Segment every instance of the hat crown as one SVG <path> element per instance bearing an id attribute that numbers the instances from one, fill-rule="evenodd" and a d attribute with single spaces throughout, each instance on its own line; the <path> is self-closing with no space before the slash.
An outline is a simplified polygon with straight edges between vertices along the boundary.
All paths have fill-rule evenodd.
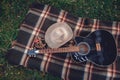
<path id="1" fill-rule="evenodd" d="M 59 28 L 54 29 L 51 34 L 51 41 L 58 43 L 60 43 L 64 41 L 64 39 L 65 41 L 68 36 L 68 34 L 66 30 L 62 27 L 57 27 Z"/>

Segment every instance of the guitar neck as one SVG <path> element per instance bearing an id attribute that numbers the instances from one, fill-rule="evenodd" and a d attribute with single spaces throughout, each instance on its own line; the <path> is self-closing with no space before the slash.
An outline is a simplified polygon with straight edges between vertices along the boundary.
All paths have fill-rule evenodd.
<path id="1" fill-rule="evenodd" d="M 47 49 L 40 50 L 36 53 L 60 53 L 73 52 L 78 52 L 80 50 L 78 46 L 72 46 L 70 47 L 61 48 L 57 48 Z"/>

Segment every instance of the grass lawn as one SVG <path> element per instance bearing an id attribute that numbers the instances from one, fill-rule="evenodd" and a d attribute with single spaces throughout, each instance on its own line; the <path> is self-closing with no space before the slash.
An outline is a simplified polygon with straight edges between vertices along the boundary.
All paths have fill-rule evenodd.
<path id="1" fill-rule="evenodd" d="M 46 74 L 45 76 L 40 72 L 34 70 L 29 70 L 25 68 L 13 66 L 9 65 L 5 59 L 5 52 L 10 48 L 11 44 L 12 41 L 16 38 L 18 31 L 19 28 L 18 27 L 20 23 L 21 23 L 25 16 L 29 8 L 29 5 L 35 1 L 40 3 L 47 4 L 54 6 L 60 9 L 63 9 L 68 11 L 72 14 L 76 16 L 83 17 L 94 18 L 102 20 L 113 21 L 120 21 L 120 8 L 119 3 L 120 5 L 120 0 L 0 0 L 0 80 L 60 80 L 60 79 L 56 77 L 49 74 Z"/>

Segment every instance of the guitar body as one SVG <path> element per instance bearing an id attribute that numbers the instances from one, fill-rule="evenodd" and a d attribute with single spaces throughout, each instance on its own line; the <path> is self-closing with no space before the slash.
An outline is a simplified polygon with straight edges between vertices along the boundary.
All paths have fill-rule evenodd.
<path id="1" fill-rule="evenodd" d="M 115 41 L 112 35 L 112 34 L 107 31 L 103 30 L 97 30 L 93 32 L 86 37 L 76 37 L 75 40 L 77 46 L 80 46 L 80 51 L 78 52 L 73 52 L 71 53 L 72 59 L 76 62 L 84 62 L 88 60 L 100 66 L 106 66 L 111 64 L 115 61 L 117 54 L 117 50 Z"/>

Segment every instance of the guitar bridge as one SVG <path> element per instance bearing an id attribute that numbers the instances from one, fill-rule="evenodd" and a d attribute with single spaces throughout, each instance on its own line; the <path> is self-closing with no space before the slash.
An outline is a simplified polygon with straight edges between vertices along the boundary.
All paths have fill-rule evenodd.
<path id="1" fill-rule="evenodd" d="M 96 49 L 97 51 L 101 51 L 101 47 L 100 43 L 96 43 Z"/>

